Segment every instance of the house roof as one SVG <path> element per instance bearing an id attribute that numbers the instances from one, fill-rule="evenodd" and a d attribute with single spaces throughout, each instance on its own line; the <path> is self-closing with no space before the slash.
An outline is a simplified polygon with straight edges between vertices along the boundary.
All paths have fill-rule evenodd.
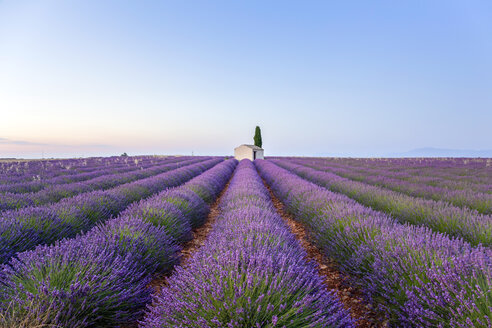
<path id="1" fill-rule="evenodd" d="M 238 147 L 236 148 L 242 147 L 246 147 L 256 150 L 263 150 L 263 148 L 253 145 L 243 144 Z"/>

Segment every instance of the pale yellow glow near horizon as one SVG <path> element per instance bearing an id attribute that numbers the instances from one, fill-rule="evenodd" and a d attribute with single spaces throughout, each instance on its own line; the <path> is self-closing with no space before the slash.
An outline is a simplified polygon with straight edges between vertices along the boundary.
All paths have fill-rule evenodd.
<path id="1" fill-rule="evenodd" d="M 1 137 L 16 140 L 39 143 L 62 144 L 83 144 L 92 143 L 116 145 L 135 145 L 157 141 L 161 143 L 165 141 L 176 142 L 190 135 L 190 131 L 205 132 L 200 127 L 198 120 L 193 120 L 182 114 L 176 115 L 180 112 L 183 113 L 183 109 L 175 111 L 162 109 L 153 111 L 147 107 L 143 112 L 132 104 L 124 106 L 120 103 L 108 104 L 103 103 L 90 106 L 86 104 L 52 103 L 37 103 L 19 98 L 11 99 L 1 99 L 0 107 L 2 118 L 0 125 Z"/>

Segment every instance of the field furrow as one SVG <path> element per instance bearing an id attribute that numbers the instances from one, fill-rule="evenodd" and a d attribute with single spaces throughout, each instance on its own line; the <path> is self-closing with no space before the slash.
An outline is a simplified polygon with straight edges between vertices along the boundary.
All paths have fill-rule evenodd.
<path id="1" fill-rule="evenodd" d="M 489 327 L 492 307 L 490 295 L 491 286 L 492 252 L 489 248 L 475 247 L 461 239 L 451 238 L 445 234 L 435 232 L 428 228 L 399 223 L 385 214 L 363 206 L 347 196 L 332 192 L 300 177 L 269 161 L 260 160 L 255 162 L 262 176 L 293 216 L 308 227 L 312 240 L 330 257 L 336 260 L 341 271 L 346 273 L 363 292 L 368 302 L 387 314 L 390 320 L 390 325 L 396 327 L 435 327 L 442 324 L 453 327 Z"/>
<path id="2" fill-rule="evenodd" d="M 38 192 L 48 187 L 54 188 L 53 186 L 85 181 L 106 175 L 122 173 L 145 169 L 158 165 L 177 162 L 185 159 L 183 158 L 170 157 L 160 160 L 158 164 L 153 161 L 144 161 L 136 159 L 134 161 L 130 161 L 126 164 L 97 166 L 92 169 L 88 168 L 79 174 L 76 170 L 72 171 L 68 171 L 72 174 L 62 174 L 49 178 L 31 178 L 31 181 L 8 184 L 0 184 L 0 192 L 5 193 L 19 193 Z"/>
<path id="3" fill-rule="evenodd" d="M 179 263 L 181 243 L 190 238 L 191 229 L 203 224 L 209 210 L 207 203 L 212 202 L 224 187 L 236 164 L 234 159 L 219 164 L 181 186 L 164 191 L 133 206 L 116 218 L 99 225 L 77 238 L 58 242 L 52 246 L 39 246 L 35 250 L 23 253 L 2 267 L 0 278 L 0 327 L 39 327 L 45 325 L 67 327 L 115 327 L 135 320 L 140 317 L 145 305 L 149 303 L 152 290 L 149 285 L 156 275 L 170 272 L 174 266 Z"/>
<path id="4" fill-rule="evenodd" d="M 120 185 L 156 175 L 177 168 L 181 166 L 195 163 L 206 160 L 208 158 L 194 158 L 190 159 L 180 160 L 174 163 L 167 163 L 151 167 L 141 170 L 136 170 L 132 172 L 113 174 L 101 176 L 87 181 L 71 183 L 67 184 L 50 187 L 37 192 L 20 194 L 14 193 L 6 193 L 0 194 L 0 210 L 4 211 L 9 210 L 58 202 L 62 199 L 75 196 L 85 192 L 100 190 L 105 190 Z"/>
<path id="5" fill-rule="evenodd" d="M 193 256 L 186 267 L 178 267 L 175 272 L 167 281 L 167 285 L 155 296 L 154 302 L 139 327 L 283 327 L 353 327 L 354 323 L 349 314 L 335 296 L 326 290 L 322 278 L 318 276 L 314 263 L 305 261 L 306 254 L 302 248 L 274 208 L 268 193 L 251 162 L 243 160 L 239 165 L 220 206 L 221 213 L 204 245 Z"/>
<path id="6" fill-rule="evenodd" d="M 414 197 L 418 197 L 438 201 L 444 201 L 460 207 L 467 207 L 477 211 L 482 214 L 492 214 L 492 194 L 472 190 L 468 188 L 460 189 L 453 188 L 453 189 L 434 186 L 423 183 L 418 183 L 394 178 L 392 174 L 387 171 L 379 170 L 372 172 L 368 169 L 362 170 L 354 170 L 346 166 L 333 166 L 327 163 L 313 164 L 302 160 L 292 161 L 318 170 L 330 172 L 349 179 L 385 188 Z"/>
<path id="7" fill-rule="evenodd" d="M 108 190 L 91 192 L 79 195 L 49 206 L 33 207 L 0 213 L 0 263 L 5 263 L 17 253 L 31 249 L 40 244 L 50 244 L 63 238 L 71 238 L 82 232 L 87 231 L 97 224 L 117 215 L 132 203 L 167 188 L 173 187 L 183 183 L 220 162 L 220 159 L 211 159 L 206 161 L 188 165 L 180 168 L 171 169 L 157 175 L 118 186 Z"/>
<path id="8" fill-rule="evenodd" d="M 274 160 L 273 162 L 295 173 L 300 176 L 336 192 L 342 193 L 365 205 L 388 214 L 402 222 L 406 222 L 417 225 L 423 225 L 429 227 L 437 232 L 442 232 L 454 237 L 462 238 L 474 245 L 492 246 L 492 215 L 483 215 L 470 209 L 453 206 L 448 203 L 417 198 L 382 188 L 347 179 L 332 173 L 313 169 L 309 167 L 285 161 Z"/>

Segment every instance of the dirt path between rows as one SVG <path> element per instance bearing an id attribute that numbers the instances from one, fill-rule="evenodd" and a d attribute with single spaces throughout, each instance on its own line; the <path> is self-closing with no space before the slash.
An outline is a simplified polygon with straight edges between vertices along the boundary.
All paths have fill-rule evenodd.
<path id="1" fill-rule="evenodd" d="M 335 292 L 343 304 L 345 309 L 349 310 L 352 316 L 357 322 L 357 327 L 366 328 L 382 328 L 389 327 L 383 316 L 372 311 L 372 307 L 364 302 L 362 295 L 355 287 L 348 286 L 344 278 L 337 269 L 335 261 L 326 257 L 320 249 L 310 241 L 307 230 L 304 225 L 294 220 L 292 216 L 285 211 L 283 204 L 273 193 L 269 185 L 263 180 L 264 183 L 270 194 L 273 203 L 277 211 L 288 225 L 307 253 L 307 260 L 312 260 L 317 263 L 318 273 L 322 277 L 328 290 Z"/>
<path id="2" fill-rule="evenodd" d="M 229 180 L 216 199 L 210 207 L 210 211 L 205 222 L 201 227 L 193 229 L 192 234 L 194 238 L 180 246 L 184 247 L 181 251 L 181 262 L 178 266 L 185 266 L 198 249 L 204 245 L 205 241 L 212 230 L 212 227 L 220 214 L 219 205 L 222 200 L 222 198 L 229 187 L 230 181 Z M 149 284 L 155 289 L 157 294 L 161 289 L 161 288 L 167 285 L 167 278 L 173 274 L 175 270 L 172 271 L 172 272 L 164 276 L 158 276 Z"/>
<path id="3" fill-rule="evenodd" d="M 210 207 L 210 211 L 204 224 L 200 227 L 192 230 L 192 239 L 182 245 L 181 258 L 180 266 L 186 266 L 193 255 L 200 247 L 204 245 L 205 241 L 209 234 L 216 220 L 220 213 L 219 205 L 224 194 L 228 188 L 231 180 L 229 180 L 215 201 Z M 172 272 L 165 275 L 157 275 L 151 282 L 149 286 L 154 288 L 155 290 L 154 294 L 160 292 L 161 288 L 166 286 L 168 277 L 174 273 L 175 269 Z M 137 328 L 139 324 L 135 323 L 122 326 L 122 328 Z"/>
<path id="4" fill-rule="evenodd" d="M 203 245 L 211 230 L 216 220 L 220 213 L 219 206 L 221 202 L 222 198 L 229 186 L 230 179 L 214 202 L 210 207 L 210 211 L 205 222 L 201 227 L 193 229 L 192 234 L 192 239 L 184 244 L 182 246 L 181 257 L 181 261 L 179 266 L 186 266 L 190 259 L 197 250 Z M 158 276 L 151 282 L 150 286 L 156 289 L 156 293 L 160 291 L 161 288 L 167 284 L 167 277 L 173 274 L 174 270 L 172 272 L 166 275 Z"/>

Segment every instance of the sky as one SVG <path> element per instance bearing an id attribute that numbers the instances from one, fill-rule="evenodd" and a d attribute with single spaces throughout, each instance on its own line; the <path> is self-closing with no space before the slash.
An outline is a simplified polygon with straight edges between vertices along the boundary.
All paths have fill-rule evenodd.
<path id="1" fill-rule="evenodd" d="M 382 156 L 422 147 L 458 149 L 492 149 L 492 1 L 486 1 L 212 1 L 30 1 L 0 1 L 0 157 L 68 157 L 147 154 L 230 155 L 238 144 L 252 143 L 255 125 L 261 126 L 265 155 L 334 156 Z"/>

